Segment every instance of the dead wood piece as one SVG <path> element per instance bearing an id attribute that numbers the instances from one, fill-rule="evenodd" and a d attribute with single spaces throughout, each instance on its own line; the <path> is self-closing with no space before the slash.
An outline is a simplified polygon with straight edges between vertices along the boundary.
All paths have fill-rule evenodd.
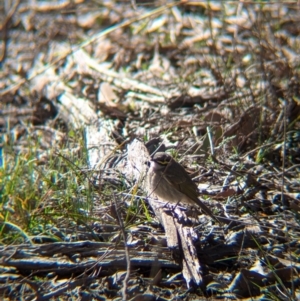
<path id="1" fill-rule="evenodd" d="M 53 248 L 55 254 L 37 255 L 43 253 L 44 245 L 42 247 L 37 245 L 26 246 L 22 245 L 22 249 L 20 252 L 20 246 L 12 246 L 8 249 L 0 250 L 0 266 L 5 267 L 12 267 L 17 268 L 19 272 L 33 271 L 44 275 L 51 272 L 55 272 L 56 275 L 68 275 L 86 272 L 90 270 L 99 269 L 101 275 L 107 274 L 108 271 L 118 270 L 126 267 L 125 250 L 115 250 L 107 251 L 107 248 L 103 249 L 99 249 L 95 244 L 93 252 L 87 252 L 83 249 L 81 254 L 80 249 L 76 248 L 76 244 L 72 243 L 63 243 L 60 250 L 68 250 L 71 259 L 62 252 L 58 252 L 58 248 Z M 147 268 L 152 265 L 154 261 L 162 268 L 166 268 L 178 270 L 180 266 L 172 260 L 168 260 L 165 252 L 160 251 L 156 252 L 137 252 L 134 250 L 130 250 L 131 265 L 135 268 Z M 75 263 L 74 260 L 71 256 L 78 252 Z M 58 243 L 48 245 L 54 245 L 58 246 Z M 56 259 L 53 259 L 53 255 L 55 255 Z M 85 241 L 80 244 L 84 245 Z M 90 245 L 88 241 L 86 245 Z"/>
<path id="2" fill-rule="evenodd" d="M 127 161 L 125 173 L 127 177 L 137 183 L 144 189 L 145 189 L 145 178 L 147 171 L 147 165 L 146 163 L 150 160 L 150 156 L 147 150 L 147 149 L 143 143 L 137 139 L 135 139 L 132 143 L 128 145 L 127 150 Z"/>
<path id="3" fill-rule="evenodd" d="M 24 244 L 20 245 L 14 245 L 0 248 L 0 263 L 6 261 L 11 258 L 16 259 L 30 258 L 38 256 L 47 258 L 48 257 L 71 256 L 75 254 L 79 254 L 80 258 L 88 257 L 96 257 L 109 258 L 111 259 L 120 256 L 124 253 L 122 245 L 117 248 L 110 243 L 97 242 L 85 241 L 80 241 L 78 242 L 72 242 L 64 243 L 58 242 L 46 244 L 38 245 L 28 245 Z M 143 257 L 151 257 L 155 256 L 156 252 L 142 252 L 130 250 L 132 256 Z M 162 254 L 158 257 L 162 259 L 167 257 L 163 254 L 167 253 L 160 248 L 159 253 Z"/>
<path id="4" fill-rule="evenodd" d="M 179 243 L 177 234 L 177 230 L 173 217 L 163 212 L 160 213 L 161 216 L 163 225 L 166 233 L 168 233 L 167 240 L 167 244 L 169 248 L 173 250 L 176 249 L 178 250 L 179 246 Z M 160 210 L 163 211 L 163 209 Z"/>
<path id="5" fill-rule="evenodd" d="M 200 104 L 203 105 L 203 104 L 208 102 L 212 103 L 214 102 L 216 103 L 223 99 L 225 99 L 229 96 L 222 90 L 220 90 L 213 93 L 205 93 L 197 95 L 192 95 L 192 92 L 190 95 L 186 95 L 172 96 L 168 101 L 168 107 L 171 109 L 175 109 L 179 107 L 192 107 L 196 104 Z"/>
<path id="6" fill-rule="evenodd" d="M 197 236 L 192 227 L 188 227 L 178 223 L 178 221 L 175 221 L 176 227 L 177 227 L 184 256 L 182 263 L 183 263 L 183 275 L 188 285 L 190 284 L 193 279 L 195 284 L 200 285 L 202 282 L 202 271 L 197 254 L 195 246 L 193 242 L 192 236 Z"/>
<path id="7" fill-rule="evenodd" d="M 86 145 L 88 152 L 88 164 L 90 168 L 95 169 L 104 168 L 105 165 L 109 156 L 113 155 L 114 151 L 117 147 L 116 143 L 111 137 L 111 131 L 112 125 L 110 121 L 104 120 L 99 120 L 86 126 L 85 131 L 85 137 Z"/>
<path id="8" fill-rule="evenodd" d="M 88 99 L 79 98 L 68 92 L 66 92 L 60 96 L 59 100 L 61 104 L 60 108 L 60 112 L 64 115 L 67 122 L 71 122 L 75 128 L 79 128 L 84 124 L 90 124 L 97 120 L 97 115 L 91 103 Z"/>

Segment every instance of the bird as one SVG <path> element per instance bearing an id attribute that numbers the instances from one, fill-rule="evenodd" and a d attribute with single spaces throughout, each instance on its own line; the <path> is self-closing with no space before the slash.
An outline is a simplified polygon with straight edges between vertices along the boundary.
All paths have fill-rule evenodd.
<path id="1" fill-rule="evenodd" d="M 175 160 L 171 155 L 163 152 L 156 152 L 148 163 L 149 168 L 148 173 L 148 186 L 150 191 L 150 195 L 153 193 L 160 199 L 164 201 L 177 204 L 180 203 L 200 207 L 203 212 L 211 217 L 215 220 L 220 223 L 220 221 L 212 212 L 198 197 L 198 188 L 182 165 Z"/>

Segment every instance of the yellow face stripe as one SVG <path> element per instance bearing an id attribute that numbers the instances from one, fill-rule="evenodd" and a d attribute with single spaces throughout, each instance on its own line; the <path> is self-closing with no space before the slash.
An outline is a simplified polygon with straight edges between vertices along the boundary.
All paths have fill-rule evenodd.
<path id="1" fill-rule="evenodd" d="M 170 161 L 159 161 L 159 160 L 156 162 L 162 165 L 166 165 L 170 163 Z"/>

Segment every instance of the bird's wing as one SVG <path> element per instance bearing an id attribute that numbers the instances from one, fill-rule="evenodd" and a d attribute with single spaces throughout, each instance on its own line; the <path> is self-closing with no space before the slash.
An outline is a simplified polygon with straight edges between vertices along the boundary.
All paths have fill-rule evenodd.
<path id="1" fill-rule="evenodd" d="M 198 196 L 198 190 L 197 186 L 191 179 L 185 170 L 181 165 L 179 170 L 177 166 L 176 171 L 175 169 L 169 170 L 169 172 L 165 174 L 168 182 L 173 185 L 176 189 L 182 193 L 186 194 L 188 196 L 192 199 L 197 198 Z"/>

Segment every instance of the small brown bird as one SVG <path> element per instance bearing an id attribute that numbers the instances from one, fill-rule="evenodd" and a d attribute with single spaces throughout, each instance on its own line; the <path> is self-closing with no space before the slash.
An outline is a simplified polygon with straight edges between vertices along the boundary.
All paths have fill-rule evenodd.
<path id="1" fill-rule="evenodd" d="M 149 165 L 150 166 L 148 174 L 148 182 L 150 190 L 150 194 L 153 193 L 158 197 L 164 201 L 179 204 L 177 203 L 182 203 L 195 206 L 199 206 L 203 211 L 206 214 L 210 216 L 217 221 L 220 222 L 218 218 L 216 218 L 210 209 L 198 199 L 198 189 L 196 185 L 192 180 L 184 168 L 168 154 L 162 152 L 158 152 L 152 158 Z"/>

